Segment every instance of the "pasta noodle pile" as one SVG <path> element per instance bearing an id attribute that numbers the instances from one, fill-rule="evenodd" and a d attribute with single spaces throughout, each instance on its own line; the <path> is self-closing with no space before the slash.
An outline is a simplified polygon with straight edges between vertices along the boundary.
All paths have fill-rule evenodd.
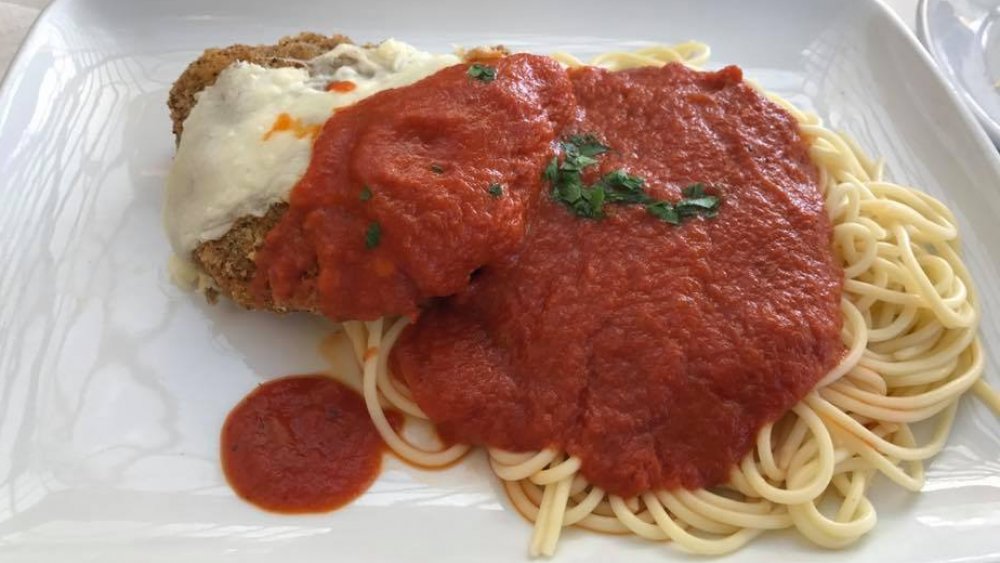
<path id="1" fill-rule="evenodd" d="M 766 530 L 793 528 L 819 546 L 837 548 L 852 544 L 875 527 L 877 513 L 865 493 L 878 473 L 910 491 L 919 491 L 924 481 L 924 462 L 939 452 L 949 436 L 960 397 L 971 389 L 1000 415 L 1000 397 L 982 381 L 984 355 L 978 333 L 979 307 L 970 275 L 960 256 L 959 235 L 953 214 L 941 203 L 921 191 L 884 180 L 882 163 L 870 160 L 850 138 L 825 128 L 818 117 L 800 111 L 778 96 L 766 94 L 796 118 L 819 172 L 826 208 L 834 226 L 833 250 L 844 268 L 843 339 L 847 351 L 842 361 L 797 405 L 780 420 L 761 429 L 754 449 L 732 472 L 728 484 L 709 490 L 650 490 L 634 498 L 615 497 L 588 483 L 579 473 L 580 460 L 558 450 L 518 453 L 489 449 L 492 470 L 501 479 L 514 507 L 535 525 L 529 551 L 533 556 L 553 554 L 562 529 L 568 526 L 670 542 L 681 550 L 701 554 L 722 554 L 736 550 Z M 463 443 L 437 449 L 419 446 L 393 430 L 383 411 L 388 407 L 424 421 L 426 417 L 403 384 L 391 375 L 386 360 L 408 320 L 382 320 L 344 323 L 363 376 L 363 394 L 373 421 L 390 448 L 403 459 L 419 466 L 438 467 L 456 462 L 471 449 Z M 601 54 L 589 64 L 614 70 L 678 62 L 697 67 L 708 60 L 709 48 L 699 42 Z M 931 420 L 935 430 L 927 443 L 917 443 L 911 424 Z M 571 55 L 557 54 L 553 57 L 569 67 L 585 64 Z"/>

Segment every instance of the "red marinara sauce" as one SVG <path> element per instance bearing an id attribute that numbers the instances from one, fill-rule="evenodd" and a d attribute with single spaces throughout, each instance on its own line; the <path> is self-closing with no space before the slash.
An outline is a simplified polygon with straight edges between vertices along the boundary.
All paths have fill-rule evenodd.
<path id="1" fill-rule="evenodd" d="M 526 230 L 526 215 L 541 191 L 540 171 L 551 152 L 553 139 L 572 114 L 572 86 L 564 70 L 551 58 L 529 55 L 514 55 L 495 61 L 495 77 L 477 78 L 466 63 L 450 67 L 410 86 L 381 92 L 337 112 L 325 123 L 315 143 L 307 171 L 291 193 L 289 208 L 257 254 L 253 287 L 259 298 L 271 297 L 275 304 L 318 309 L 330 318 L 371 320 L 385 315 L 417 315 L 419 305 L 433 297 L 448 296 L 465 288 L 473 271 L 514 251 Z M 505 197 L 493 196 L 500 189 Z"/>
<path id="2" fill-rule="evenodd" d="M 628 497 L 647 489 L 711 486 L 727 480 L 730 471 L 749 451 L 759 429 L 792 408 L 841 357 L 841 271 L 831 251 L 832 230 L 817 183 L 817 176 L 793 117 L 745 84 L 737 67 L 707 73 L 670 65 L 617 72 L 588 68 L 570 71 L 579 114 L 561 134 L 593 133 L 610 147 L 588 179 L 619 168 L 644 179 L 650 196 L 678 200 L 681 188 L 698 181 L 721 193 L 724 201 L 715 219 L 693 218 L 678 227 L 662 222 L 637 205 L 608 205 L 603 220 L 581 219 L 547 195 L 539 198 L 529 233 L 517 250 L 485 265 L 467 290 L 428 309 L 404 334 L 393 350 L 392 363 L 420 406 L 448 439 L 520 451 L 557 446 L 582 459 L 582 474 L 606 491 Z"/>
<path id="3" fill-rule="evenodd" d="M 221 433 L 221 462 L 228 482 L 239 496 L 260 508 L 280 513 L 307 513 L 333 510 L 346 504 L 364 492 L 380 473 L 384 443 L 369 417 L 362 397 L 336 380 L 320 375 L 286 377 L 262 384 L 241 401 L 228 415 Z M 401 417 L 390 412 L 390 421 L 401 424 Z"/>

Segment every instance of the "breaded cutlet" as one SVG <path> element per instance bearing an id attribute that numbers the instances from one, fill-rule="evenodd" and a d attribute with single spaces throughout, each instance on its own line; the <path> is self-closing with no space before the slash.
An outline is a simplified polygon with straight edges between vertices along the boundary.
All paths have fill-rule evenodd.
<path id="1" fill-rule="evenodd" d="M 205 290 L 206 297 L 213 303 L 220 294 L 249 309 L 263 309 L 278 312 L 303 311 L 317 313 L 319 309 L 315 295 L 302 296 L 275 304 L 269 295 L 262 296 L 261 302 L 251 293 L 250 286 L 256 271 L 254 259 L 256 251 L 263 245 L 266 234 L 277 224 L 288 207 L 288 203 L 276 203 L 262 216 L 246 216 L 241 218 L 220 238 L 202 243 L 195 249 L 191 258 L 213 281 L 213 286 Z M 190 64 L 173 85 L 168 100 L 175 138 L 178 144 L 183 133 L 183 124 L 196 102 L 196 94 L 214 83 L 221 72 L 236 61 L 248 62 L 271 68 L 292 67 L 306 67 L 309 60 L 329 51 L 343 43 L 353 43 L 344 35 L 327 36 L 306 32 L 283 38 L 273 45 L 246 45 L 240 44 L 206 50 L 197 60 Z M 462 54 L 465 61 L 491 61 L 509 53 L 504 46 L 474 48 Z M 309 272 L 307 276 L 315 277 L 317 272 Z"/>
<path id="2" fill-rule="evenodd" d="M 309 60 L 329 51 L 343 43 L 351 44 L 352 40 L 342 35 L 323 36 L 315 33 L 306 32 L 282 38 L 274 45 L 251 45 L 237 44 L 222 48 L 209 48 L 198 59 L 191 63 L 174 83 L 169 94 L 168 105 L 173 123 L 173 132 L 178 143 L 183 130 L 183 123 L 196 103 L 196 94 L 214 83 L 221 72 L 231 64 L 238 61 L 252 63 L 271 68 L 296 67 L 305 68 Z"/>
<path id="3" fill-rule="evenodd" d="M 301 311 L 317 312 L 313 298 L 306 298 L 297 303 L 274 304 L 269 297 L 258 303 L 249 290 L 255 272 L 254 253 L 260 248 L 267 232 L 276 225 L 287 208 L 287 203 L 274 204 L 262 217 L 246 216 L 236 221 L 231 229 L 220 238 L 200 244 L 193 253 L 192 259 L 214 281 L 215 287 L 206 291 L 206 296 L 213 302 L 220 293 L 246 308 L 255 309 L 261 308 L 278 312 Z M 309 60 L 331 50 L 341 43 L 351 43 L 350 39 L 342 35 L 323 36 L 312 32 L 282 38 L 274 45 L 233 45 L 223 48 L 208 49 L 186 69 L 172 86 L 168 101 L 175 137 L 178 144 L 183 133 L 183 123 L 196 103 L 196 94 L 214 83 L 221 71 L 236 61 L 248 62 L 271 68 L 290 67 L 305 67 Z"/>

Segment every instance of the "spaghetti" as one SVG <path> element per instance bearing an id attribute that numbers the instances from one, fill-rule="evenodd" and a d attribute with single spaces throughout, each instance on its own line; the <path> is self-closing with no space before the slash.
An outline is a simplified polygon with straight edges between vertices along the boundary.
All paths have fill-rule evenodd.
<path id="1" fill-rule="evenodd" d="M 884 180 L 882 163 L 870 160 L 850 138 L 826 129 L 817 116 L 803 113 L 778 96 L 766 94 L 795 117 L 820 175 L 819 183 L 833 227 L 833 249 L 844 270 L 842 337 L 846 350 L 842 360 L 784 417 L 760 430 L 753 450 L 732 470 L 727 485 L 711 489 L 648 490 L 631 499 L 609 495 L 580 476 L 580 460 L 556 449 L 518 453 L 489 448 L 490 465 L 503 484 L 515 509 L 535 524 L 529 550 L 532 556 L 553 554 L 564 526 L 671 542 L 681 550 L 701 554 L 722 554 L 736 550 L 766 530 L 793 528 L 821 547 L 840 548 L 856 541 L 876 526 L 876 511 L 865 493 L 878 472 L 908 490 L 919 491 L 924 479 L 923 462 L 942 450 L 954 420 L 959 398 L 971 389 L 1000 415 L 1000 396 L 981 380 L 985 356 L 978 336 L 979 306 L 968 270 L 961 260 L 955 217 L 942 203 L 919 191 Z M 458 460 L 471 449 L 462 443 L 436 449 L 420 446 L 395 431 L 384 413 L 389 407 L 416 419 L 428 419 L 405 386 L 389 372 L 388 358 L 408 319 L 343 323 L 362 373 L 363 394 L 371 419 L 390 448 L 403 459 L 418 466 L 442 467 Z M 687 43 L 600 55 L 589 64 L 613 70 L 678 62 L 697 67 L 708 59 L 709 49 L 704 43 Z M 934 432 L 928 442 L 918 443 L 911 425 L 933 420 Z M 553 57 L 568 67 L 584 64 L 573 56 L 558 54 Z"/>

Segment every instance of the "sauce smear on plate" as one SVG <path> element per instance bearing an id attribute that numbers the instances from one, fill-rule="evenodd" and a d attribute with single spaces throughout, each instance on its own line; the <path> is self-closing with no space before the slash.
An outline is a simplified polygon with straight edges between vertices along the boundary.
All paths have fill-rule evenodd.
<path id="1" fill-rule="evenodd" d="M 230 485 L 240 497 L 265 510 L 283 513 L 307 513 L 328 511 L 343 506 L 364 492 L 378 476 L 385 446 L 368 414 L 362 397 L 338 381 L 321 374 L 285 377 L 262 384 L 241 401 L 229 414 L 221 433 L 221 457 L 223 470 Z M 402 422 L 395 413 L 390 413 L 390 421 Z"/>

